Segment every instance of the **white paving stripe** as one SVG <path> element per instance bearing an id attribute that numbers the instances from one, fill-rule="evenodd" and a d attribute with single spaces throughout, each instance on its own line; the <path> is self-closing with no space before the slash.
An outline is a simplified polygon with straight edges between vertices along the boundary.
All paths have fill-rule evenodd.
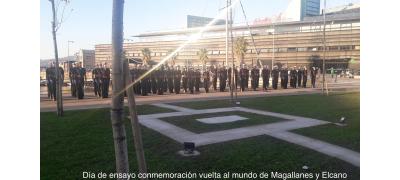
<path id="1" fill-rule="evenodd" d="M 360 166 L 360 153 L 342 147 L 304 136 L 289 132 L 291 130 L 331 123 L 326 121 L 310 118 L 258 110 L 241 107 L 219 108 L 211 109 L 197 110 L 166 104 L 159 103 L 157 104 L 153 104 L 159 107 L 171 109 L 178 111 L 179 112 L 164 113 L 145 115 L 139 115 L 139 122 L 143 125 L 181 143 L 189 141 L 189 142 L 193 142 L 198 146 L 202 146 L 210 144 L 218 143 L 262 135 L 267 135 L 314 150 L 319 152 L 348 162 L 358 167 Z M 239 111 L 281 118 L 289 121 L 280 122 L 244 127 L 231 129 L 204 133 L 197 134 L 158 119 L 169 117 L 194 115 L 199 114 L 204 114 L 224 112 L 229 112 L 231 111 Z"/>
<path id="2" fill-rule="evenodd" d="M 195 119 L 198 121 L 207 124 L 217 124 L 224 123 L 240 121 L 249 119 L 248 118 L 239 116 L 237 115 L 230 115 L 228 116 L 221 116 L 209 118 L 205 118 Z"/>
<path id="3" fill-rule="evenodd" d="M 319 152 L 342 160 L 352 164 L 355 166 L 359 167 L 360 165 L 360 155 L 359 153 L 339 146 L 331 144 L 318 140 L 307 137 L 293 133 L 285 131 L 282 132 L 268 133 L 266 133 L 266 134 L 276 138 L 290 142 Z"/>

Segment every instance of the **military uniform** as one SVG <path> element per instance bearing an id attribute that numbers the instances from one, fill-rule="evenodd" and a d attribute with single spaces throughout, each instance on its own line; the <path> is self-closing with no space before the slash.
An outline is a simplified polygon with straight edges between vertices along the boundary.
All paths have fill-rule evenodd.
<path id="1" fill-rule="evenodd" d="M 212 74 L 212 78 L 213 88 L 215 92 L 217 89 L 217 85 L 218 73 L 218 69 L 219 68 L 215 67 L 211 69 Z"/>
<path id="2" fill-rule="evenodd" d="M 169 93 L 173 93 L 174 89 L 174 81 L 173 83 L 174 75 L 174 69 L 172 68 L 168 68 L 167 71 L 167 81 Z"/>
<path id="3" fill-rule="evenodd" d="M 293 67 L 290 71 L 290 87 L 295 88 L 296 88 L 297 82 L 297 72 Z"/>
<path id="4" fill-rule="evenodd" d="M 198 69 L 197 68 L 195 72 L 194 73 L 195 77 L 194 81 L 195 79 L 195 90 L 196 92 L 200 92 L 200 91 L 199 87 L 200 89 L 201 74 L 200 70 Z"/>
<path id="5" fill-rule="evenodd" d="M 312 88 L 316 88 L 315 81 L 316 83 L 316 78 L 318 71 L 315 67 L 312 67 L 310 74 L 311 78 L 311 80 Z"/>
<path id="6" fill-rule="evenodd" d="M 188 72 L 186 68 L 184 68 L 184 70 L 182 72 L 182 86 L 183 88 L 185 93 L 189 92 L 188 91 L 187 88 L 188 90 Z"/>
<path id="7" fill-rule="evenodd" d="M 210 80 L 210 72 L 208 69 L 204 71 L 203 74 L 203 82 L 205 90 L 206 94 L 207 93 L 209 92 Z"/>
<path id="8" fill-rule="evenodd" d="M 283 81 L 283 89 L 287 89 L 288 87 L 289 76 L 289 72 L 287 68 L 285 68 L 287 67 L 283 68 L 282 72 L 281 70 Z M 282 79 L 281 80 L 282 82 Z"/>
<path id="9" fill-rule="evenodd" d="M 246 80 L 245 76 L 245 72 L 243 67 L 241 68 L 239 74 L 240 72 L 240 88 L 242 92 L 245 90 L 245 78 Z"/>
<path id="10" fill-rule="evenodd" d="M 279 72 L 278 68 L 276 66 L 272 71 L 272 85 L 273 89 L 277 89 L 278 84 Z"/>
<path id="11" fill-rule="evenodd" d="M 74 74 L 75 72 L 74 78 L 75 76 L 76 90 L 76 94 L 79 100 L 84 98 L 84 88 L 86 76 L 86 69 L 84 68 L 79 67 L 75 69 Z"/>
<path id="12" fill-rule="evenodd" d="M 76 91 L 77 87 L 76 88 L 77 84 L 76 81 L 77 67 L 71 67 L 69 71 L 69 77 L 71 85 L 71 96 L 73 97 L 77 97 Z"/>
<path id="13" fill-rule="evenodd" d="M 155 72 L 154 71 L 150 73 L 150 77 L 151 89 L 152 93 L 155 94 L 157 93 L 157 80 Z"/>
<path id="14" fill-rule="evenodd" d="M 306 88 L 307 80 L 307 78 L 308 72 L 306 68 L 304 68 L 303 70 L 302 77 L 303 75 L 303 80 L 302 87 L 305 88 Z"/>
<path id="15" fill-rule="evenodd" d="M 193 68 L 190 68 L 188 71 L 188 88 L 191 94 L 195 93 L 194 92 L 194 88 L 195 72 L 194 73 Z"/>
<path id="16" fill-rule="evenodd" d="M 108 98 L 109 85 L 111 76 L 111 73 L 109 68 L 105 67 L 105 69 L 104 67 L 102 72 L 101 89 L 101 93 L 103 98 Z"/>
<path id="17" fill-rule="evenodd" d="M 142 78 L 141 83 L 141 95 L 143 96 L 147 96 L 148 94 L 151 90 L 150 80 L 149 76 L 146 76 Z M 147 72 L 147 67 L 144 66 L 141 70 L 141 76 L 145 73 Z"/>
<path id="18" fill-rule="evenodd" d="M 224 92 L 226 87 L 227 74 L 227 70 L 224 68 L 220 69 L 220 70 L 218 74 L 219 74 L 219 79 L 220 85 L 219 83 L 220 88 L 220 92 Z"/>
<path id="19" fill-rule="evenodd" d="M 253 69 L 251 71 L 251 85 L 253 90 L 256 91 L 257 87 L 258 89 L 259 83 L 259 79 L 260 75 L 259 70 L 257 67 L 253 67 Z"/>
<path id="20" fill-rule="evenodd" d="M 263 81 L 263 90 L 267 90 L 269 86 L 270 72 L 270 70 L 266 67 L 265 66 L 262 70 L 262 73 L 261 73 Z"/>
<path id="21" fill-rule="evenodd" d="M 302 82 L 301 84 L 303 75 L 303 71 L 300 67 L 297 72 L 297 85 L 298 87 L 302 87 Z"/>
<path id="22" fill-rule="evenodd" d="M 175 71 L 174 69 L 174 90 L 176 94 L 179 94 L 180 93 L 181 83 L 182 73 L 180 69 L 178 67 Z"/>
<path id="23" fill-rule="evenodd" d="M 244 79 L 245 77 L 244 82 L 245 84 L 245 88 L 248 89 L 249 76 L 250 74 L 248 69 L 246 68 L 248 67 L 244 67 Z"/>
<path id="24" fill-rule="evenodd" d="M 55 74 L 54 67 L 50 67 L 46 69 L 46 79 L 47 83 L 48 97 L 50 99 L 54 99 L 55 95 L 53 89 L 53 85 L 55 88 L 55 76 L 56 78 Z"/>

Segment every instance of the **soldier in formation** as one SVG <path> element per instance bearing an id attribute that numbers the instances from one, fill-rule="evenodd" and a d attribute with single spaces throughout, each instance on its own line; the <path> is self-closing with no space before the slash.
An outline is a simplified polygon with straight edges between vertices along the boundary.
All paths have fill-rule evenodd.
<path id="1" fill-rule="evenodd" d="M 269 81 L 271 72 L 268 66 L 266 65 L 265 65 L 262 70 L 261 74 L 263 81 L 263 90 L 267 91 L 266 90 L 268 89 L 269 85 Z"/>
<path id="2" fill-rule="evenodd" d="M 56 72 L 56 68 L 54 64 L 55 63 L 51 63 L 49 68 L 46 69 L 46 76 L 47 84 L 48 98 L 52 100 L 56 101 L 56 92 L 58 81 Z M 58 67 L 58 69 L 60 76 L 59 80 L 61 81 L 60 84 L 63 85 L 64 77 L 64 70 L 60 67 Z"/>
<path id="3" fill-rule="evenodd" d="M 254 66 L 252 70 L 251 71 L 251 86 L 254 91 L 256 91 L 259 86 L 259 82 L 260 72 L 257 66 Z"/>
<path id="4" fill-rule="evenodd" d="M 86 80 L 86 69 L 81 66 L 81 62 L 79 62 L 78 65 L 74 64 L 72 68 L 70 70 L 71 90 L 71 92 L 73 97 L 77 97 L 79 99 L 83 99 L 84 97 L 84 88 Z"/>
<path id="5" fill-rule="evenodd" d="M 222 65 L 222 69 L 221 67 L 218 73 L 219 77 L 219 82 L 220 92 L 224 92 L 226 87 L 227 74 L 227 70 L 224 65 L 223 67 Z"/>
<path id="6" fill-rule="evenodd" d="M 227 84 L 230 86 L 234 82 L 232 89 L 239 87 L 241 91 L 246 91 L 249 87 L 249 79 L 251 83 L 251 88 L 255 91 L 259 88 L 260 75 L 263 82 L 262 88 L 265 92 L 270 87 L 269 80 L 272 79 L 272 89 L 278 89 L 278 81 L 280 80 L 281 89 L 287 89 L 289 84 L 291 88 L 306 87 L 308 72 L 306 67 L 292 67 L 289 69 L 285 66 L 279 68 L 275 65 L 271 71 L 268 66 L 264 66 L 261 70 L 258 66 L 254 66 L 250 71 L 245 64 L 238 68 L 228 68 L 224 65 L 218 66 L 213 65 L 209 67 L 200 69 L 200 66 L 186 66 L 181 69 L 180 66 L 166 66 L 162 65 L 153 72 L 136 82 L 134 86 L 134 90 L 136 94 L 145 96 L 151 93 L 161 95 L 166 93 L 171 94 L 175 93 L 177 94 L 181 93 L 181 87 L 184 93 L 191 93 L 189 94 L 199 93 L 202 87 L 206 93 L 209 93 L 211 89 L 222 92 L 226 91 Z M 133 81 L 139 78 L 151 68 L 145 65 L 135 65 L 131 72 Z M 312 67 L 310 73 L 312 87 L 315 87 L 315 82 L 317 70 L 314 66 Z M 102 79 L 95 84 L 104 84 L 110 78 L 100 78 Z M 101 92 L 101 94 L 106 91 L 102 88 L 97 88 L 97 93 Z M 98 76 L 96 74 L 98 70 L 94 69 L 94 80 Z M 108 68 L 101 68 L 98 72 L 102 72 Z M 103 77 L 103 72 L 99 75 Z"/>

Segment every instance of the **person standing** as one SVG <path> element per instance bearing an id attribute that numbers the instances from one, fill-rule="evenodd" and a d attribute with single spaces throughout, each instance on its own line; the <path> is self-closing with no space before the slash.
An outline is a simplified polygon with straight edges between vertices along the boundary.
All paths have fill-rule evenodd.
<path id="1" fill-rule="evenodd" d="M 316 83 L 316 78 L 318 70 L 317 71 L 316 67 L 312 67 L 310 74 L 311 78 L 311 82 L 312 88 L 316 88 L 315 81 Z"/>
<path id="2" fill-rule="evenodd" d="M 177 66 L 176 70 L 174 72 L 174 90 L 176 94 L 179 94 L 180 93 L 181 83 L 182 73 L 180 69 L 180 66 Z"/>
<path id="3" fill-rule="evenodd" d="M 72 65 L 72 66 L 69 71 L 69 75 L 71 86 L 71 96 L 73 97 L 77 97 L 77 91 L 76 93 L 77 88 L 77 84 L 76 79 L 77 79 L 76 77 L 78 73 L 77 70 L 78 70 L 75 63 L 73 64 Z"/>
<path id="4" fill-rule="evenodd" d="M 302 83 L 303 71 L 301 67 L 299 66 L 298 70 L 297 71 L 297 87 L 300 87 L 298 88 L 302 87 Z"/>
<path id="5" fill-rule="evenodd" d="M 102 87 L 101 85 L 102 89 L 101 91 L 102 95 L 102 98 L 108 98 L 109 84 L 111 75 L 110 68 L 109 69 L 106 62 L 103 66 L 102 83 Z"/>
<path id="6" fill-rule="evenodd" d="M 48 98 L 52 100 L 53 100 L 55 95 L 53 89 L 54 84 L 55 80 L 55 75 L 54 64 L 52 63 L 50 63 L 50 67 L 46 68 L 46 78 L 47 84 Z"/>
<path id="7" fill-rule="evenodd" d="M 214 91 L 217 91 L 217 84 L 218 72 L 218 68 L 214 65 L 212 69 L 211 68 L 212 75 L 212 79 L 213 87 Z"/>
<path id="8" fill-rule="evenodd" d="M 219 74 L 219 79 L 220 85 L 219 83 L 220 88 L 220 92 L 224 92 L 226 87 L 227 74 L 227 70 L 226 70 L 225 66 L 222 66 L 222 68 L 220 68 L 220 70 L 218 74 Z"/>
<path id="9" fill-rule="evenodd" d="M 245 76 L 244 65 L 240 68 L 239 75 L 240 73 L 240 88 L 241 92 L 244 92 L 245 88 L 245 78 L 246 80 Z"/>
<path id="10" fill-rule="evenodd" d="M 191 66 L 188 71 L 188 88 L 191 94 L 194 94 L 194 85 L 195 77 L 195 73 L 192 66 Z"/>
<path id="11" fill-rule="evenodd" d="M 262 70 L 261 77 L 262 75 L 263 83 L 263 90 L 267 91 L 265 90 L 267 90 L 269 86 L 270 72 L 270 71 L 267 65 L 265 65 Z"/>
<path id="12" fill-rule="evenodd" d="M 171 66 L 167 66 L 167 74 L 166 72 L 167 77 L 167 81 L 169 93 L 173 93 L 174 91 L 174 81 L 173 83 L 174 75 L 174 70 L 173 66 L 169 67 Z"/>
<path id="13" fill-rule="evenodd" d="M 247 65 L 244 65 L 244 73 L 245 77 L 244 75 L 245 81 L 244 80 L 245 84 L 245 88 L 248 89 L 249 75 L 250 75 L 249 70 L 247 67 Z"/>
<path id="14" fill-rule="evenodd" d="M 189 92 L 188 91 L 188 72 L 187 67 L 184 67 L 184 68 L 182 72 L 182 86 L 185 93 Z"/>
<path id="15" fill-rule="evenodd" d="M 207 93 L 209 92 L 210 78 L 210 72 L 208 68 L 208 66 L 205 71 L 203 73 L 203 82 L 205 90 L 206 94 Z"/>
<path id="16" fill-rule="evenodd" d="M 76 91 L 78 99 L 83 99 L 84 97 L 84 89 L 86 78 L 86 69 L 81 67 L 81 62 L 79 62 L 75 72 L 76 73 L 75 77 L 76 87 Z"/>
<path id="17" fill-rule="evenodd" d="M 196 92 L 200 92 L 199 87 L 200 89 L 201 74 L 199 67 L 197 67 L 197 68 L 194 75 L 195 75 L 195 80 L 194 78 L 195 82 L 195 90 Z"/>
<path id="18" fill-rule="evenodd" d="M 279 72 L 279 70 L 277 66 L 274 66 L 273 70 L 272 71 L 272 85 L 273 89 L 274 89 L 276 90 L 278 86 Z"/>
<path id="19" fill-rule="evenodd" d="M 255 65 L 251 71 L 251 82 L 252 82 L 251 84 L 253 91 L 256 91 L 259 85 L 259 79 L 260 75 L 259 70 L 257 66 L 256 67 Z"/>
<path id="20" fill-rule="evenodd" d="M 302 86 L 304 88 L 306 88 L 307 80 L 308 72 L 306 66 L 304 66 L 303 69 L 303 74 L 302 72 L 303 77 L 303 81 Z"/>

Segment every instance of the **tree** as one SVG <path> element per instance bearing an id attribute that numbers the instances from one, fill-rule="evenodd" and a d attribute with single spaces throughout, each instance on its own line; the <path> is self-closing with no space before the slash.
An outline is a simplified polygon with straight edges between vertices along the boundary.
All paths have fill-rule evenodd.
<path id="1" fill-rule="evenodd" d="M 238 37 L 234 42 L 234 52 L 235 56 L 239 57 L 240 61 L 240 65 L 244 64 L 244 57 L 247 50 L 248 43 L 247 42 L 244 37 Z"/>
<path id="2" fill-rule="evenodd" d="M 125 84 L 123 76 L 123 18 L 124 0 L 113 0 L 112 21 L 112 81 L 113 79 L 112 88 L 111 120 L 113 132 L 114 145 L 116 162 L 116 173 L 129 173 L 129 166 L 127 146 L 126 133 L 124 124 L 123 119 L 123 107 L 124 93 L 120 93 L 123 89 Z"/>
<path id="3" fill-rule="evenodd" d="M 58 53 L 57 40 L 56 33 L 57 31 L 60 27 L 64 19 L 63 18 L 65 8 L 69 2 L 69 0 L 59 0 L 61 1 L 57 3 L 58 6 L 62 2 L 64 2 L 63 8 L 60 21 L 57 17 L 58 8 L 55 7 L 55 3 L 54 0 L 49 0 L 51 4 L 52 8 L 52 12 L 53 20 L 51 24 L 52 28 L 52 33 L 54 46 L 55 58 L 55 63 L 56 83 L 56 90 L 57 110 L 57 115 L 59 116 L 63 116 L 63 107 L 62 90 L 62 86 L 61 75 L 59 71 L 59 64 Z"/>
<path id="4" fill-rule="evenodd" d="M 151 52 L 149 48 L 144 48 L 141 50 L 143 57 L 143 65 L 148 65 L 148 64 L 151 59 Z"/>
<path id="5" fill-rule="evenodd" d="M 206 64 L 208 60 L 208 53 L 207 49 L 203 48 L 199 50 L 198 55 L 201 62 L 203 66 L 203 70 L 205 70 Z"/>
<path id="6" fill-rule="evenodd" d="M 174 66 L 176 62 L 175 61 L 177 56 L 175 53 L 171 58 L 171 64 Z M 167 56 L 175 51 L 173 50 L 168 50 L 167 55 Z"/>

